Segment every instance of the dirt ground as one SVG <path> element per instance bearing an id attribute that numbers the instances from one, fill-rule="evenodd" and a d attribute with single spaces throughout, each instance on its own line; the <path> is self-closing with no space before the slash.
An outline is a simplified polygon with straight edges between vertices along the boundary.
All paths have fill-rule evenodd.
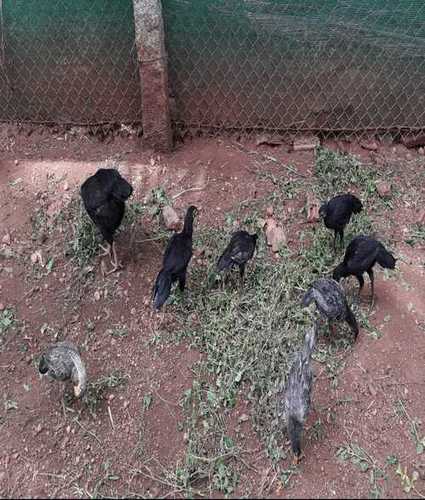
<path id="1" fill-rule="evenodd" d="M 150 300 L 153 281 L 160 267 L 163 243 L 155 241 L 154 224 L 148 216 L 134 226 L 134 236 L 122 231 L 117 242 L 124 270 L 102 279 L 98 256 L 87 273 L 92 278 L 81 280 L 81 271 L 66 257 L 64 247 L 72 235 L 65 232 L 54 238 L 34 231 L 34 216 L 44 210 L 48 223 L 77 196 L 82 181 L 107 161 L 114 160 L 134 188 L 133 200 L 143 200 L 154 188 L 163 187 L 169 196 L 177 195 L 174 205 L 180 216 L 191 203 L 201 208 L 196 226 L 219 226 L 236 203 L 274 191 L 274 184 L 266 179 L 259 180 L 253 167 L 253 159 L 274 168 L 270 157 L 304 175 L 313 175 L 314 151 L 289 152 L 286 146 L 271 147 L 225 139 L 196 139 L 181 145 L 171 155 L 159 156 L 142 150 L 138 139 L 118 138 L 111 142 L 35 130 L 20 132 L 3 127 L 0 134 L 0 245 L 0 307 L 3 312 L 13 310 L 14 323 L 10 329 L 2 318 L 0 431 L 0 496 L 10 497 L 182 496 L 165 471 L 174 469 L 185 454 L 185 434 L 181 431 L 183 393 L 192 385 L 194 367 L 203 355 L 172 335 L 168 343 L 158 341 L 160 331 L 174 332 L 172 313 L 153 314 Z M 398 194 L 382 220 L 377 220 L 399 259 L 395 275 L 389 278 L 379 269 L 376 274 L 376 301 L 368 320 L 381 333 L 377 339 L 362 330 L 333 388 L 318 362 L 315 366 L 314 407 L 308 419 L 304 459 L 296 470 L 290 468 L 290 456 L 286 460 L 287 475 L 277 477 L 260 440 L 244 417 L 243 448 L 247 450 L 234 495 L 301 498 L 306 497 L 425 497 L 425 455 L 419 442 L 425 437 L 424 371 L 425 333 L 424 240 L 412 246 L 406 243 L 413 223 L 423 217 L 424 181 L 425 157 L 401 145 L 381 144 L 372 152 L 356 143 L 326 141 L 326 147 L 352 152 L 382 172 L 390 171 Z M 38 377 L 37 360 L 45 346 L 57 339 L 69 338 L 82 347 L 90 381 L 106 376 L 95 411 L 81 401 L 61 403 L 63 386 Z M 227 413 L 225 423 L 230 436 L 243 415 L 252 411 L 240 393 L 236 406 Z M 292 203 L 299 223 L 305 223 L 304 198 Z M 288 233 L 288 246 L 296 245 L 297 232 Z M 39 249 L 42 259 L 34 262 L 30 258 Z M 279 170 L 280 174 L 292 178 L 292 170 Z M 200 265 L 196 252 L 191 266 Z"/>

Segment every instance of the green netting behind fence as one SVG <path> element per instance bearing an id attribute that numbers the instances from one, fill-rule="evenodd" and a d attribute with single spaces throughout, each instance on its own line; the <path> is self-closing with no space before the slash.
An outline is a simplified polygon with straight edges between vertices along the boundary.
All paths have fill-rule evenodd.
<path id="1" fill-rule="evenodd" d="M 420 0 L 264 0 L 163 0 L 171 88 L 176 102 L 175 122 L 197 127 L 285 130 L 357 130 L 399 127 L 420 128 L 425 126 L 425 2 Z"/>
<path id="2" fill-rule="evenodd" d="M 188 126 L 218 129 L 323 130 L 328 131 L 425 127 L 425 0 L 162 0 L 171 91 L 175 99 L 174 122 Z M 0 120 L 70 123 L 136 122 L 141 120 L 141 96 L 134 37 L 133 5 L 131 0 L 2 0 L 0 7 Z"/>
<path id="3" fill-rule="evenodd" d="M 131 0 L 2 0 L 1 4 L 0 69 L 0 120 L 11 120 L 68 123 L 131 122 L 140 120 L 141 108 L 140 85 L 134 39 L 133 5 Z"/>

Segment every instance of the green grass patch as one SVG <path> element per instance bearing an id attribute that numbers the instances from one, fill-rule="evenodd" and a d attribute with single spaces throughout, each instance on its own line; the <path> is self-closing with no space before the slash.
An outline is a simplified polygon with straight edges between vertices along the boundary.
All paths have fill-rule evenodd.
<path id="1" fill-rule="evenodd" d="M 425 242 L 425 224 L 417 223 L 416 223 L 411 226 L 410 236 L 404 241 L 409 245 L 414 246 L 417 244 L 421 244 L 422 246 Z"/>
<path id="2" fill-rule="evenodd" d="M 314 189 L 318 196 L 324 198 L 332 196 L 340 192 L 345 192 L 353 188 L 360 190 L 360 196 L 363 202 L 376 195 L 376 182 L 378 178 L 376 171 L 371 167 L 363 164 L 355 157 L 351 155 L 343 154 L 324 148 L 317 148 L 316 154 L 315 175 L 317 181 Z"/>
<path id="3" fill-rule="evenodd" d="M 128 380 L 128 375 L 121 370 L 115 370 L 108 374 L 104 375 L 95 380 L 88 382 L 87 389 L 83 397 L 84 402 L 91 413 L 94 414 L 101 403 L 104 399 L 105 393 L 108 389 L 115 389 L 126 385 Z"/>
<path id="4" fill-rule="evenodd" d="M 17 324 L 17 322 L 14 309 L 10 308 L 4 308 L 0 313 L 0 345 L 3 344 L 5 338 L 8 332 L 14 328 Z"/>
<path id="5" fill-rule="evenodd" d="M 228 454 L 223 444 L 226 439 L 226 429 L 221 424 L 223 414 L 234 407 L 241 396 L 251 403 L 250 419 L 276 469 L 287 479 L 293 475 L 279 469 L 279 460 L 286 456 L 285 437 L 285 423 L 279 413 L 279 395 L 284 385 L 295 352 L 302 344 L 306 329 L 312 325 L 313 308 L 303 308 L 301 304 L 302 295 L 316 278 L 330 274 L 342 257 L 343 251 L 334 256 L 331 248 L 333 235 L 322 225 L 310 226 L 299 234 L 300 245 L 296 251 L 283 247 L 278 260 L 272 260 L 262 234 L 258 239 L 256 256 L 247 268 L 243 290 L 238 289 L 237 270 L 232 274 L 236 277 L 223 286 L 223 277 L 215 274 L 216 261 L 228 242 L 237 218 L 249 232 L 258 231 L 258 210 L 265 208 L 245 203 L 226 216 L 224 227 L 219 229 L 194 229 L 194 247 L 207 248 L 211 257 L 205 265 L 191 268 L 189 290 L 172 302 L 182 327 L 177 335 L 190 341 L 193 346 L 205 354 L 196 371 L 194 385 L 184 396 L 186 412 L 185 427 L 188 439 L 185 462 L 179 465 L 174 473 L 174 480 L 190 495 L 207 482 L 209 490 L 217 489 L 228 495 L 235 489 L 238 475 L 238 455 L 244 452 L 232 441 L 232 452 Z M 374 203 L 376 174 L 371 168 L 363 166 L 354 158 L 319 149 L 317 153 L 316 178 L 306 181 L 304 190 L 313 188 L 323 198 L 336 194 L 335 185 L 339 193 L 355 185 L 366 205 L 365 210 L 354 217 L 347 229 L 346 242 L 359 233 L 372 233 L 373 225 L 369 212 Z M 345 364 L 344 357 L 351 348 L 352 336 L 347 325 L 339 323 L 336 337 L 329 337 L 326 323 L 320 330 L 318 346 L 313 357 L 325 366 L 331 388 L 336 386 Z M 273 179 L 278 197 L 294 196 L 282 179 Z M 360 306 L 356 304 L 354 310 L 362 325 L 370 326 Z"/>
<path id="6" fill-rule="evenodd" d="M 388 464 L 381 466 L 374 457 L 363 448 L 355 443 L 348 443 L 338 448 L 336 455 L 339 460 L 344 461 L 350 461 L 353 465 L 357 467 L 360 472 L 368 474 L 369 478 L 369 483 L 371 488 L 370 493 L 370 498 L 382 498 L 384 493 L 384 482 L 388 479 L 385 470 Z"/>

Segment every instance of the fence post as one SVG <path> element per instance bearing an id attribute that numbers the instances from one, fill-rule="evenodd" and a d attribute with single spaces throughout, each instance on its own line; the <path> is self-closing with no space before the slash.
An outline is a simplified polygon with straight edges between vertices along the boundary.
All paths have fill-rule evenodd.
<path id="1" fill-rule="evenodd" d="M 172 146 L 172 137 L 169 102 L 168 72 L 164 36 L 164 28 L 162 14 L 161 0 L 133 0 L 135 31 L 135 38 L 138 57 L 138 65 L 141 84 L 142 110 L 143 141 L 146 146 L 160 152 L 170 151 Z"/>

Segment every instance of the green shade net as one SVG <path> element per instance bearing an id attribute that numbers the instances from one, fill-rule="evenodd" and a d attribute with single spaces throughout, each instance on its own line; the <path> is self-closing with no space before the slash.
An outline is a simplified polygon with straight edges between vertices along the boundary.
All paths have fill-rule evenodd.
<path id="1" fill-rule="evenodd" d="M 139 77 L 134 39 L 133 5 L 131 0 L 3 0 L 1 13 L 0 82 L 0 120 L 47 121 L 62 123 L 94 123 L 116 121 L 129 122 L 141 119 L 141 103 Z"/>
<path id="2" fill-rule="evenodd" d="M 171 88 L 175 98 L 176 110 L 174 118 L 176 122 L 197 127 L 285 130 L 357 130 L 399 127 L 419 128 L 425 126 L 425 2 L 420 0 L 229 0 L 163 0 Z"/>

